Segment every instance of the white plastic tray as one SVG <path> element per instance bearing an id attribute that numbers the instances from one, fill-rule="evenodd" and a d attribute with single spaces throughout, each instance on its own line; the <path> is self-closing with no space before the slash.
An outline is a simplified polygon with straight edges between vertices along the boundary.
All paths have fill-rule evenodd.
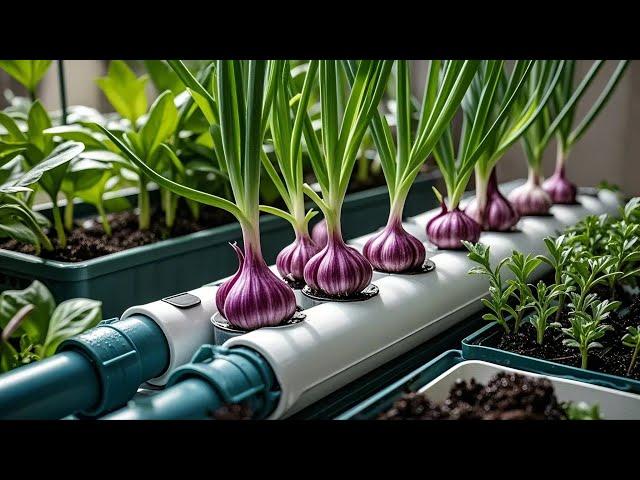
<path id="1" fill-rule="evenodd" d="M 553 385 L 557 399 L 561 402 L 585 402 L 590 405 L 599 404 L 601 417 L 608 420 L 640 420 L 640 396 L 633 394 L 573 380 L 550 376 L 536 374 L 477 360 L 469 360 L 457 364 L 420 389 L 419 392 L 427 394 L 430 400 L 442 403 L 447 397 L 450 389 L 457 379 L 469 380 L 474 377 L 478 383 L 486 384 L 493 376 L 502 371 L 512 372 L 531 377 L 547 377 Z"/>

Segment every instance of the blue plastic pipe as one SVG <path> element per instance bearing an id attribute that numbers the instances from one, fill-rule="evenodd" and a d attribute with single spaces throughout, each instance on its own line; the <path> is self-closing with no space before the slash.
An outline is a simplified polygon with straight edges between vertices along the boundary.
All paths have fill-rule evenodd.
<path id="1" fill-rule="evenodd" d="M 63 342 L 54 356 L 19 368 L 0 376 L 0 419 L 55 419 L 78 413 L 87 416 L 96 416 L 120 407 L 134 396 L 141 383 L 163 374 L 169 364 L 169 349 L 165 336 L 155 322 L 145 316 L 137 315 L 121 321 L 115 320 L 103 322 L 91 330 Z"/>
<path id="2" fill-rule="evenodd" d="M 251 349 L 242 347 L 228 349 L 205 344 L 199 350 L 188 365 L 179 368 L 171 375 L 166 389 L 154 395 L 132 400 L 125 408 L 104 417 L 105 420 L 150 420 L 215 419 L 217 410 L 224 405 L 244 405 L 253 419 L 265 418 L 276 407 L 280 393 L 274 373 L 264 358 Z"/>
<path id="3" fill-rule="evenodd" d="M 68 351 L 17 369 L 0 376 L 0 419 L 37 419 L 60 418 L 74 412 L 79 411 L 98 403 L 100 392 L 100 386 L 96 374 L 85 356 L 75 351 Z"/>

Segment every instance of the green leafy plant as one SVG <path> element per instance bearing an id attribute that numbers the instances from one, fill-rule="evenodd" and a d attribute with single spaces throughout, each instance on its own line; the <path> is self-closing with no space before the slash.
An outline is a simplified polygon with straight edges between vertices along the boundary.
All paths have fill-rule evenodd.
<path id="1" fill-rule="evenodd" d="M 535 257 L 531 254 L 525 255 L 517 251 L 513 251 L 511 256 L 507 259 L 506 266 L 514 273 L 515 279 L 509 279 L 507 283 L 513 287 L 513 293 L 517 292 L 516 296 L 518 303 L 515 309 L 516 314 L 514 317 L 514 332 L 518 332 L 525 312 L 528 307 L 530 301 L 533 297 L 529 283 L 529 278 L 542 262 L 540 258 Z"/>
<path id="2" fill-rule="evenodd" d="M 5 180 L 4 184 L 0 184 L 0 238 L 11 238 L 17 241 L 35 246 L 36 254 L 39 254 L 43 245 L 46 250 L 53 251 L 53 245 L 42 229 L 50 225 L 48 220 L 42 215 L 34 211 L 28 203 L 20 198 L 33 192 L 31 186 L 37 183 L 47 171 L 57 168 L 72 159 L 75 152 L 65 150 L 64 152 L 40 163 L 24 174 L 20 174 L 17 178 Z"/>
<path id="3" fill-rule="evenodd" d="M 607 331 L 613 329 L 610 325 L 602 323 L 610 315 L 611 311 L 616 310 L 621 304 L 619 301 L 599 300 L 595 294 L 589 294 L 584 297 L 577 293 L 571 292 L 570 294 L 572 301 L 569 305 L 570 311 L 570 327 L 566 328 L 561 328 L 562 332 L 569 338 L 563 340 L 563 344 L 570 347 L 578 348 L 581 356 L 581 368 L 586 369 L 587 367 L 589 351 L 595 349 L 602 348 L 602 346 L 597 340 L 603 337 Z"/>
<path id="4" fill-rule="evenodd" d="M 598 404 L 591 405 L 591 406 L 584 402 L 566 402 L 563 406 L 568 420 L 601 420 L 602 418 Z"/>
<path id="5" fill-rule="evenodd" d="M 0 372 L 4 372 L 28 363 L 52 356 L 62 341 L 83 332 L 96 325 L 101 319 L 101 302 L 82 298 L 67 300 L 57 306 L 49 290 L 41 282 L 35 281 L 25 290 L 7 290 L 0 294 Z"/>
<path id="6" fill-rule="evenodd" d="M 576 311 L 585 311 L 587 304 L 587 299 L 594 287 L 600 284 L 607 283 L 610 278 L 617 278 L 623 273 L 615 270 L 616 259 L 610 256 L 604 255 L 599 257 L 589 258 L 584 261 L 572 263 L 572 269 L 567 272 L 577 286 L 578 293 L 572 293 L 573 306 Z"/>
<path id="7" fill-rule="evenodd" d="M 566 288 L 563 284 L 548 286 L 540 280 L 536 285 L 534 292 L 531 296 L 531 302 L 525 307 L 534 309 L 534 311 L 527 320 L 536 328 L 536 339 L 538 344 L 542 345 L 545 333 L 548 328 L 558 326 L 548 320 L 557 312 L 560 307 L 555 301 L 561 296 L 565 294 Z"/>
<path id="8" fill-rule="evenodd" d="M 73 159 L 62 182 L 61 189 L 67 200 L 64 215 L 64 227 L 69 231 L 73 229 L 74 221 L 74 199 L 79 198 L 95 207 L 100 217 L 104 231 L 107 235 L 111 236 L 111 227 L 107 217 L 104 200 L 104 195 L 109 181 L 113 179 L 114 171 L 114 163 L 123 161 L 118 155 L 108 151 L 95 150 L 82 152 L 79 156 Z"/>
<path id="9" fill-rule="evenodd" d="M 162 92 L 169 90 L 176 96 L 184 91 L 185 87 L 178 76 L 168 64 L 165 60 L 144 60 L 144 65 L 154 86 L 158 92 Z"/>
<path id="10" fill-rule="evenodd" d="M 627 372 L 627 375 L 630 375 L 636 363 L 637 357 L 640 350 L 640 326 L 629 326 L 627 329 L 627 333 L 622 337 L 622 341 L 623 345 L 633 349 L 633 353 L 631 358 Z"/>
<path id="11" fill-rule="evenodd" d="M 468 273 L 474 275 L 485 275 L 489 280 L 489 298 L 481 300 L 484 306 L 492 312 L 485 314 L 481 317 L 485 320 L 495 322 L 503 328 L 507 334 L 511 332 L 510 328 L 505 317 L 505 313 L 516 318 L 517 313 L 508 303 L 516 287 L 513 283 L 505 287 L 504 283 L 501 276 L 501 271 L 504 265 L 509 261 L 509 257 L 505 258 L 496 265 L 495 269 L 491 267 L 490 256 L 490 247 L 480 243 L 473 244 L 467 241 L 462 242 L 469 252 L 467 257 L 480 265 L 472 268 Z"/>
<path id="12" fill-rule="evenodd" d="M 26 88 L 33 102 L 36 98 L 36 88 L 48 70 L 52 62 L 51 60 L 0 60 L 0 67 Z"/>
<path id="13" fill-rule="evenodd" d="M 104 77 L 96 79 L 96 83 L 108 99 L 110 103 L 121 116 L 127 119 L 131 122 L 132 129 L 136 130 L 136 125 L 137 121 L 147 110 L 147 97 L 145 91 L 145 87 L 148 80 L 148 75 L 143 75 L 138 78 L 130 67 L 123 60 L 112 60 L 109 65 L 108 74 Z"/>
<path id="14" fill-rule="evenodd" d="M 0 164 L 19 154 L 24 170 L 32 169 L 43 162 L 49 167 L 39 173 L 38 186 L 46 192 L 53 205 L 52 209 L 54 224 L 59 244 L 63 249 L 66 245 L 66 236 L 58 201 L 58 196 L 67 170 L 68 162 L 85 149 L 82 143 L 70 141 L 57 145 L 52 136 L 45 133 L 46 130 L 52 127 L 51 119 L 38 99 L 30 107 L 27 119 L 26 132 L 23 133 L 15 119 L 7 115 L 0 115 L 0 121 L 7 131 L 7 134 L 0 145 L 0 156 L 2 150 L 1 145 L 10 146 L 7 154 L 0 160 Z M 30 205 L 33 201 L 32 195 L 27 201 Z M 49 168 L 53 164 L 56 168 Z"/>

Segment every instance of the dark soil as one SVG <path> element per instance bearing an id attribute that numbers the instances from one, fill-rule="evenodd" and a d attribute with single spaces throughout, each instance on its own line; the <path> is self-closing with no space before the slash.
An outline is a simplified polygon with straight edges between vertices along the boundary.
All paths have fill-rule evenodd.
<path id="1" fill-rule="evenodd" d="M 633 350 L 623 345 L 621 339 L 624 335 L 628 326 L 640 326 L 640 298 L 636 297 L 632 302 L 626 303 L 631 305 L 627 312 L 613 312 L 605 322 L 614 328 L 608 332 L 598 341 L 603 345 L 603 349 L 595 349 L 590 351 L 587 366 L 589 370 L 640 380 L 640 367 L 637 362 L 629 376 L 627 372 Z M 525 323 L 520 328 L 518 333 L 495 335 L 485 340 L 482 344 L 526 356 L 538 358 L 575 367 L 581 367 L 581 357 L 578 349 L 564 346 L 562 342 L 566 337 L 559 329 L 548 329 L 545 333 L 542 346 L 536 342 L 536 331 L 532 324 Z M 569 319 L 568 312 L 564 311 L 559 321 L 563 327 L 569 327 Z"/>
<path id="2" fill-rule="evenodd" d="M 453 385 L 445 402 L 440 404 L 430 401 L 424 393 L 407 393 L 394 403 L 391 409 L 379 416 L 379 420 L 556 420 L 567 419 L 564 410 L 554 394 L 553 386 L 547 378 L 534 378 L 513 373 L 499 372 L 484 386 L 472 379 L 468 382 L 460 379 Z"/>
<path id="3" fill-rule="evenodd" d="M 225 405 L 221 407 L 214 411 L 212 416 L 216 420 L 249 420 L 252 418 L 253 414 L 251 410 L 248 406 L 244 405 L 236 404 L 232 404 L 230 405 Z"/>
<path id="4" fill-rule="evenodd" d="M 164 221 L 164 216 L 157 212 L 152 215 L 150 230 L 140 231 L 138 227 L 138 217 L 131 211 L 109 214 L 108 216 L 112 230 L 112 237 L 107 236 L 101 224 L 97 218 L 89 219 L 81 225 L 77 225 L 67 236 L 67 245 L 63 250 L 59 247 L 55 232 L 52 228 L 48 233 L 55 248 L 52 252 L 42 250 L 41 257 L 53 260 L 68 262 L 79 262 L 140 246 L 157 242 L 168 238 L 181 236 L 233 222 L 234 218 L 225 211 L 208 207 L 202 207 L 199 221 L 195 221 L 186 209 L 179 209 L 172 229 L 168 229 Z M 11 240 L 0 242 L 0 248 L 31 254 L 35 253 L 33 247 Z"/>

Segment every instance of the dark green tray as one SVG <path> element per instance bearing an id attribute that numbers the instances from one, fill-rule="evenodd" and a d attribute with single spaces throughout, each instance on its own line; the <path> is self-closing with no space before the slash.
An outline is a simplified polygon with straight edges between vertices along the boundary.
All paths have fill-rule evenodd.
<path id="1" fill-rule="evenodd" d="M 403 394 L 410 391 L 415 392 L 448 370 L 452 367 L 465 360 L 459 350 L 448 350 L 440 355 L 374 395 L 336 418 L 336 420 L 375 420 L 378 415 L 388 410 L 399 397 Z"/>
<path id="2" fill-rule="evenodd" d="M 462 340 L 462 356 L 467 360 L 475 359 L 541 374 L 546 374 L 589 383 L 601 386 L 629 392 L 640 393 L 640 381 L 628 378 L 565 365 L 545 360 L 518 354 L 495 348 L 495 340 L 500 333 L 500 327 L 496 324 L 490 323 Z"/>
<path id="3" fill-rule="evenodd" d="M 42 281 L 52 292 L 58 302 L 74 297 L 85 297 L 103 301 L 103 317 L 119 316 L 129 306 L 157 300 L 165 296 L 193 289 L 232 274 L 237 268 L 237 261 L 227 243 L 241 240 L 241 231 L 237 222 L 227 225 L 135 248 L 83 262 L 73 263 L 44 260 L 35 256 L 0 249 L 0 290 L 24 288 L 36 279 Z M 389 209 L 388 191 L 386 185 L 347 196 L 343 208 L 342 220 L 344 237 L 348 239 L 366 234 L 385 224 Z M 261 237 L 263 253 L 268 264 L 274 263 L 278 252 L 294 240 L 290 224 L 277 217 L 265 216 L 261 220 Z M 414 184 L 407 200 L 406 215 L 412 215 L 436 207 L 431 189 L 438 177 L 432 174 L 419 177 Z M 79 205 L 76 211 L 87 214 L 87 210 Z"/>

